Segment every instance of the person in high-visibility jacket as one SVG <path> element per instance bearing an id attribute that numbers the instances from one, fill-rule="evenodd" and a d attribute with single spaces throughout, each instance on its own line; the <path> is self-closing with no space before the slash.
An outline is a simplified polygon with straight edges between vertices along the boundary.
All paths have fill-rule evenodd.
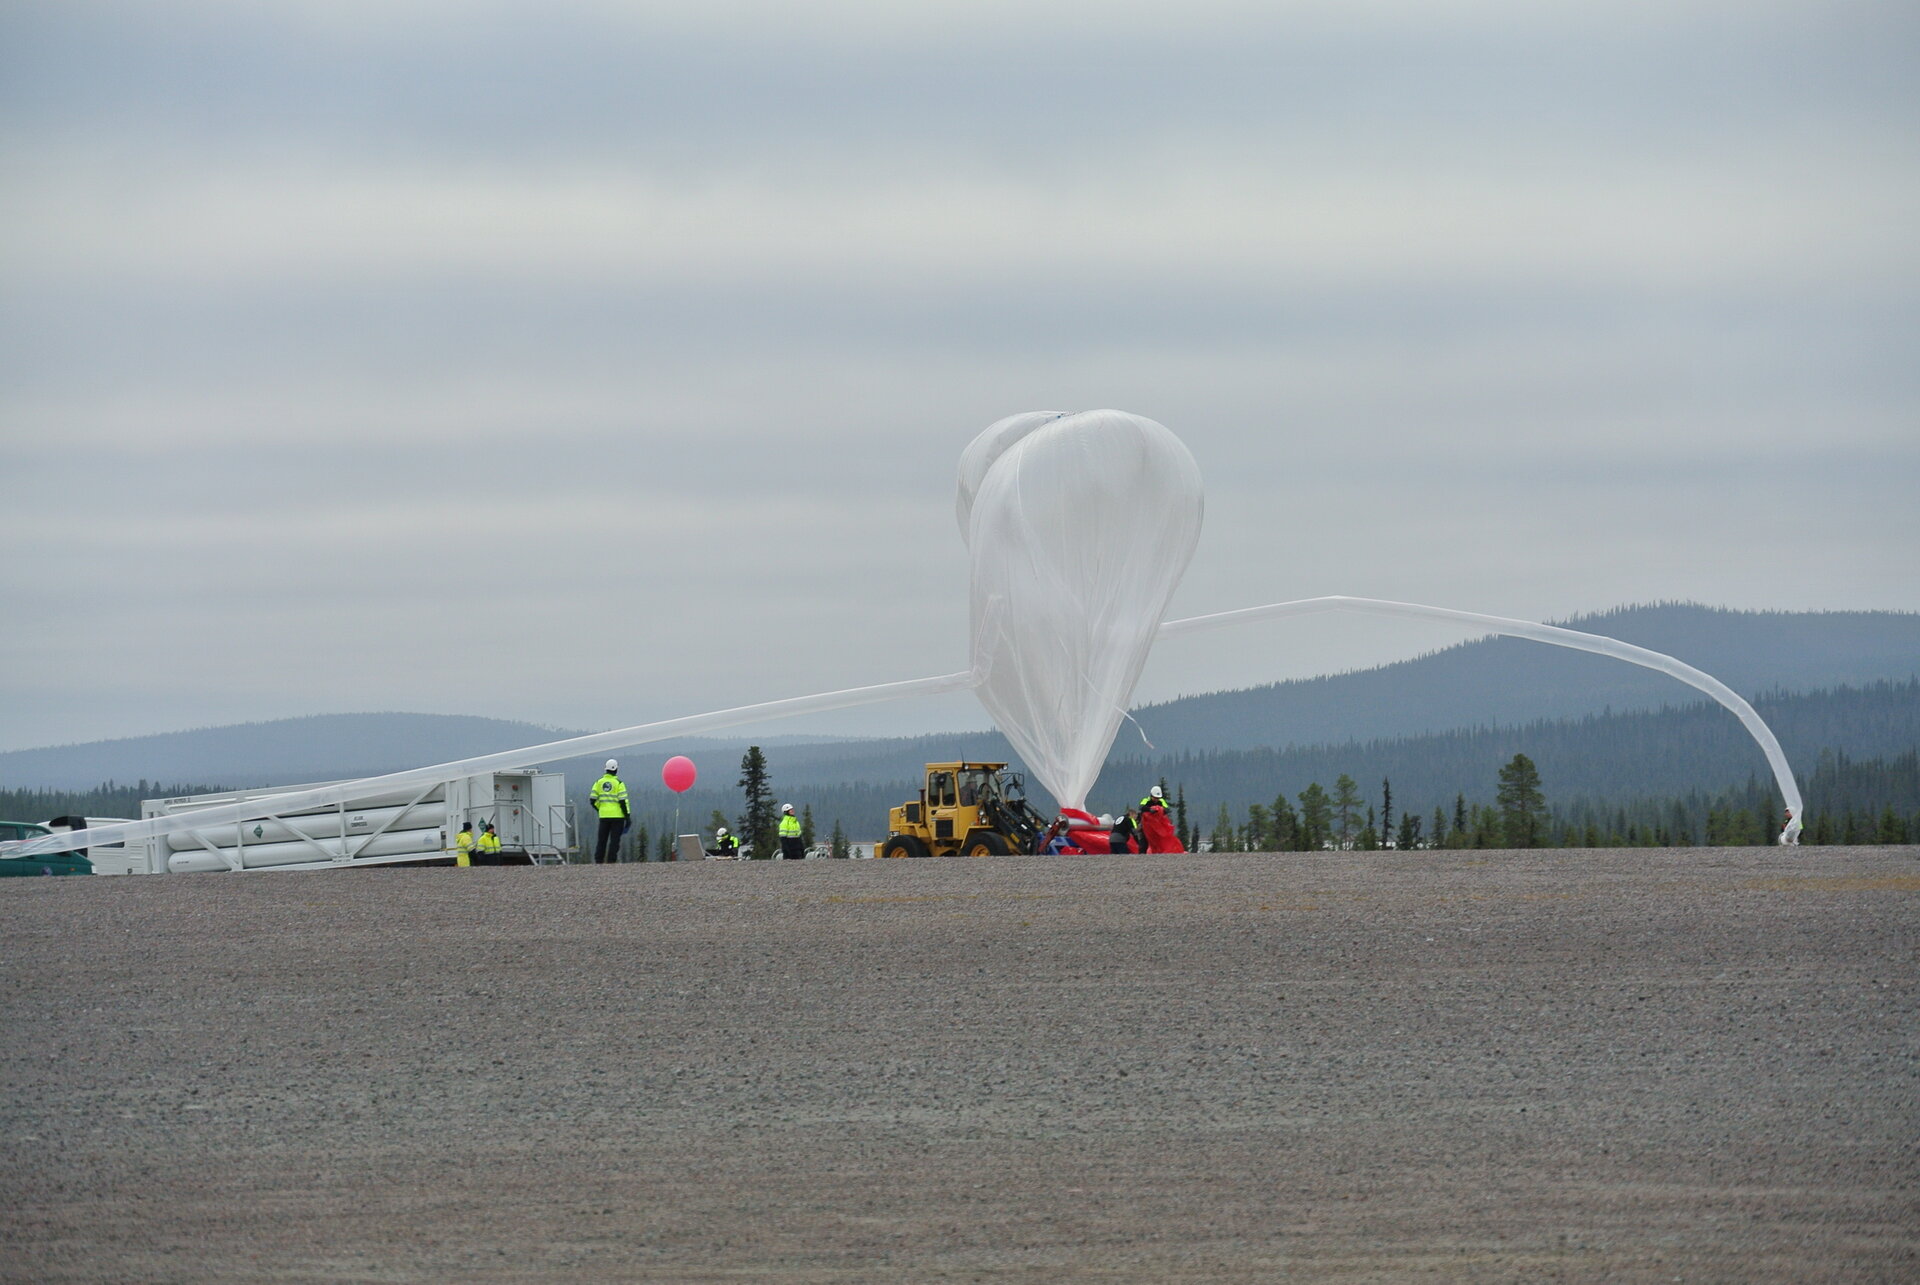
<path id="1" fill-rule="evenodd" d="M 499 855 L 502 850 L 501 841 L 496 833 L 494 823 L 488 822 L 477 842 L 477 849 L 486 864 L 499 864 Z"/>
<path id="2" fill-rule="evenodd" d="M 706 850 L 708 855 L 725 859 L 737 859 L 740 840 L 729 833 L 725 826 L 717 827 L 714 846 Z"/>
<path id="3" fill-rule="evenodd" d="M 1157 854 L 1185 852 L 1184 847 L 1179 837 L 1161 787 L 1157 785 L 1152 787 L 1148 796 L 1141 801 L 1139 820 L 1141 846 L 1144 851 Z"/>
<path id="4" fill-rule="evenodd" d="M 619 778 L 617 759 L 607 759 L 603 776 L 596 781 L 589 794 L 599 820 L 594 859 L 595 865 L 618 862 L 620 840 L 626 829 L 631 817 L 627 788 Z"/>
<path id="5" fill-rule="evenodd" d="M 782 806 L 782 814 L 779 824 L 778 833 L 783 859 L 794 860 L 804 859 L 805 852 L 801 822 L 795 814 L 793 805 L 789 803 Z"/>
<path id="6" fill-rule="evenodd" d="M 476 842 L 471 823 L 469 820 L 463 824 L 456 838 L 455 850 L 457 867 L 469 867 L 472 863 L 471 859 Z"/>

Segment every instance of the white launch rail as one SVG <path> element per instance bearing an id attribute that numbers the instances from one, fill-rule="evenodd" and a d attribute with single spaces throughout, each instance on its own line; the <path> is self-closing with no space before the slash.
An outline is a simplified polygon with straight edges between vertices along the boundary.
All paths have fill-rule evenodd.
<path id="1" fill-rule="evenodd" d="M 539 864 L 562 862 L 575 848 L 575 830 L 563 774 L 528 771 L 484 773 L 413 785 L 397 791 L 351 799 L 330 806 L 289 809 L 244 820 L 148 836 L 135 872 L 174 874 L 218 871 L 305 870 L 417 862 L 448 857 L 463 823 L 470 823 L 476 836 L 492 822 L 505 853 Z M 295 785 L 142 801 L 142 819 L 174 816 L 307 791 L 317 786 Z"/>

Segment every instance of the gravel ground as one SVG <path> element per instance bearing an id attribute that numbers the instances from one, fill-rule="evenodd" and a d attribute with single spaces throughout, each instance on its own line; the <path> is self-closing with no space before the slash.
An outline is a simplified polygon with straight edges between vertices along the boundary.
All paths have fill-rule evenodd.
<path id="1" fill-rule="evenodd" d="M 1920 849 L 1909 847 L 949 860 L 368 871 L 0 881 L 7 974 L 0 988 L 0 1064 L 5 1080 L 0 1278 L 11 1281 L 410 1280 L 1182 1281 L 1305 1280 L 1920 1281 Z"/>

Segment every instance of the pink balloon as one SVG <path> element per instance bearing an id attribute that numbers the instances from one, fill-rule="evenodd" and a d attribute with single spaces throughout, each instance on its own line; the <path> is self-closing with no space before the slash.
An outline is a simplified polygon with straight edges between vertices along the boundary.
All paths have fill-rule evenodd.
<path id="1" fill-rule="evenodd" d="M 693 762 L 685 756 L 675 756 L 666 761 L 662 770 L 662 782 L 671 790 L 677 793 L 684 792 L 693 786 L 697 777 L 697 771 Z"/>

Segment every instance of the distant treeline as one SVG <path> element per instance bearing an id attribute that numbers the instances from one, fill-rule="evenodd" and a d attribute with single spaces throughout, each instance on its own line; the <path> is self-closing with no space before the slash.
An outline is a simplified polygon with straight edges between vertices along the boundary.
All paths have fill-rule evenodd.
<path id="1" fill-rule="evenodd" d="M 111 780 L 87 790 L 71 791 L 40 789 L 0 789 L 0 819 L 41 822 L 60 816 L 83 816 L 140 819 L 142 800 L 224 792 L 227 787 L 217 785 L 150 782 L 143 779 L 125 786 Z"/>
<path id="2" fill-rule="evenodd" d="M 1491 799 L 1497 772 L 1518 753 L 1535 762 L 1557 818 L 1593 820 L 1604 838 L 1623 809 L 1641 809 L 1617 831 L 1639 835 L 1647 826 L 1646 808 L 1685 802 L 1696 839 L 1703 834 L 1713 800 L 1766 770 L 1763 755 L 1736 718 L 1716 703 L 1702 702 L 1687 706 L 1339 745 L 1178 754 L 1110 760 L 1090 797 L 1095 811 L 1111 811 L 1137 801 L 1150 785 L 1163 779 L 1184 786 L 1195 826 L 1204 836 L 1224 805 L 1235 818 L 1282 795 L 1293 800 L 1314 781 L 1329 789 L 1343 773 L 1366 785 L 1378 803 L 1379 782 L 1391 780 L 1398 813 L 1409 807 L 1428 821 L 1437 806 L 1450 816 L 1457 800 Z M 1815 693 L 1762 695 L 1755 701 L 1800 771 L 1812 829 L 1824 809 L 1838 816 L 1912 807 L 1885 786 L 1861 783 L 1859 793 L 1822 802 L 1831 745 L 1846 747 L 1839 761 L 1892 763 L 1920 743 L 1920 678 Z M 921 782 L 903 750 L 922 760 L 1006 752 L 980 736 L 936 742 L 884 743 L 858 748 L 866 757 L 848 760 L 844 769 L 867 779 L 832 782 L 836 764 L 819 762 L 819 749 L 766 749 L 774 797 L 812 808 L 823 832 L 837 821 L 858 842 L 883 837 L 888 809 L 915 796 Z M 714 810 L 736 819 L 741 810 L 737 765 L 708 761 L 698 787 L 677 799 L 653 782 L 630 782 L 636 816 L 655 836 L 674 830 L 676 805 L 682 831 L 705 825 Z M 1036 785 L 1031 792 L 1043 812 L 1055 805 Z M 883 759 L 901 763 L 883 778 L 874 770 Z M 584 813 L 585 783 L 576 790 Z M 1654 828 L 1675 829 L 1666 819 Z"/>
<path id="3" fill-rule="evenodd" d="M 1557 802 L 1553 780 L 1542 774 L 1539 783 L 1547 815 L 1535 847 L 1742 846 L 1772 843 L 1784 821 L 1784 805 L 1771 780 L 1752 776 L 1743 784 L 1713 792 L 1641 797 L 1621 802 Z M 1910 750 L 1893 758 L 1856 760 L 1831 750 L 1821 754 L 1811 775 L 1799 779 L 1807 809 L 1803 844 L 1920 844 L 1920 751 Z M 1516 845 L 1503 810 L 1493 802 L 1497 780 L 1490 774 L 1483 788 L 1439 803 L 1402 804 L 1402 790 L 1387 777 L 1369 788 L 1354 785 L 1355 819 L 1347 841 L 1355 848 L 1403 847 L 1500 848 Z M 1337 773 L 1331 794 L 1316 780 L 1294 795 L 1278 794 L 1233 813 L 1222 803 L 1207 816 L 1191 804 L 1184 780 L 1167 779 L 1183 838 L 1194 848 L 1204 842 L 1215 850 L 1268 851 L 1324 842 L 1310 829 L 1283 830 L 1283 809 L 1304 812 L 1300 794 L 1336 800 L 1340 784 L 1353 782 L 1349 774 Z M 221 792 L 219 785 L 141 783 L 125 787 L 109 781 L 89 791 L 0 790 L 0 819 L 42 821 L 61 815 L 138 817 L 141 799 Z M 670 848 L 675 831 L 710 834 L 715 810 L 735 828 L 741 800 L 709 789 L 689 798 L 677 812 L 639 808 L 625 846 L 627 859 L 655 858 Z M 824 843 L 837 825 L 856 842 L 881 837 L 870 821 L 904 798 L 905 788 L 859 786 L 808 790 L 800 805 L 812 816 L 816 839 Z M 591 810 L 581 806 L 582 834 L 591 842 Z M 849 815 L 863 819 L 859 829 L 845 821 Z M 701 810 L 695 800 L 709 798 L 713 805 Z"/>
<path id="4" fill-rule="evenodd" d="M 1185 802 L 1183 785 L 1170 782 L 1178 827 L 1189 846 L 1205 845 L 1217 851 L 1315 850 L 1323 847 L 1382 848 L 1635 847 L 1751 846 L 1774 843 L 1785 821 L 1785 806 L 1771 779 L 1750 778 L 1745 784 L 1716 792 L 1642 798 L 1607 805 L 1584 801 L 1555 806 L 1550 781 L 1537 781 L 1544 818 L 1517 834 L 1511 805 L 1480 801 L 1497 792 L 1493 781 L 1484 793 L 1462 794 L 1429 810 L 1396 810 L 1394 784 L 1387 778 L 1365 793 L 1344 773 L 1330 792 L 1313 782 L 1295 798 L 1280 794 L 1265 804 L 1250 804 L 1242 818 L 1220 805 L 1209 829 Z M 1920 844 L 1920 750 L 1889 759 L 1856 761 L 1830 751 L 1821 755 L 1811 777 L 1799 779 L 1807 811 L 1801 843 L 1815 845 Z M 1344 798 L 1356 823 L 1343 826 L 1328 811 Z M 1499 776 L 1502 795 L 1511 763 Z"/>

